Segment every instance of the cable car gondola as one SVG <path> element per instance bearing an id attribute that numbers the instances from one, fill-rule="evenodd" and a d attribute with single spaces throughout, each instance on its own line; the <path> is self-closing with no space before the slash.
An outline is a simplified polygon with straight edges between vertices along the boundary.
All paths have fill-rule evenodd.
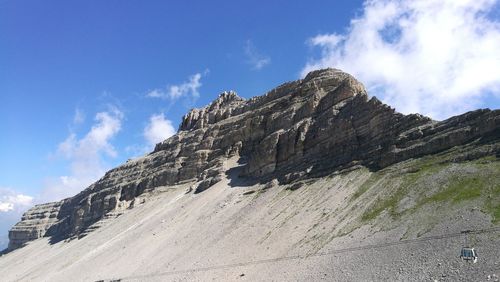
<path id="1" fill-rule="evenodd" d="M 461 251 L 460 256 L 460 257 L 462 260 L 471 262 L 476 263 L 478 258 L 476 250 L 472 247 L 469 246 L 467 238 L 467 234 L 471 232 L 470 230 L 466 230 L 468 231 L 463 231 L 461 232 L 465 234 L 465 244 Z"/>
<path id="2" fill-rule="evenodd" d="M 474 263 L 478 262 L 477 261 L 477 253 L 474 248 L 467 247 L 463 247 L 461 251 L 461 256 L 460 254 L 461 259 L 467 261 L 471 261 Z"/>

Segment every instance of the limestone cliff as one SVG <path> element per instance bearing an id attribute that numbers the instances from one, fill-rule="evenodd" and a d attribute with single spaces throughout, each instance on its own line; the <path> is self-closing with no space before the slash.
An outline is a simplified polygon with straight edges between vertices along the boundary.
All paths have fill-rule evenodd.
<path id="1" fill-rule="evenodd" d="M 311 72 L 303 79 L 283 84 L 264 95 L 247 100 L 243 99 L 233 92 L 224 92 L 214 101 L 202 109 L 194 109 L 184 116 L 177 134 L 155 146 L 154 151 L 145 156 L 128 162 L 107 172 L 102 178 L 75 196 L 59 202 L 36 206 L 25 213 L 21 222 L 15 225 L 9 233 L 10 249 L 18 248 L 28 241 L 44 236 L 57 240 L 84 234 L 90 225 L 104 218 L 107 214 L 132 207 L 142 194 L 153 192 L 160 187 L 192 182 L 192 193 L 201 193 L 219 181 L 226 172 L 223 164 L 228 158 L 238 156 L 243 166 L 240 177 L 257 182 L 266 182 L 276 179 L 281 183 L 289 183 L 301 179 L 319 176 L 354 166 L 365 166 L 372 170 L 377 170 L 401 161 L 439 152 L 455 146 L 480 141 L 496 140 L 500 139 L 500 110 L 477 110 L 439 122 L 417 114 L 403 115 L 373 97 L 369 98 L 363 85 L 350 75 L 334 68 Z M 500 149 L 496 142 L 492 146 L 464 154 L 462 158 L 474 158 L 499 153 Z"/>

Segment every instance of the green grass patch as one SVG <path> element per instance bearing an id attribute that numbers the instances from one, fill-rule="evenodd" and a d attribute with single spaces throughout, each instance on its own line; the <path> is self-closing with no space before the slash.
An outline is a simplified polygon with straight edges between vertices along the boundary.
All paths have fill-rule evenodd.
<path id="1" fill-rule="evenodd" d="M 364 212 L 361 218 L 362 221 L 369 221 L 375 218 L 381 214 L 386 209 L 392 217 L 397 217 L 400 215 L 397 211 L 397 206 L 399 202 L 404 196 L 406 193 L 407 188 L 403 186 L 399 186 L 397 190 L 391 195 L 389 195 L 387 199 L 377 199 L 373 207 L 370 209 Z"/>
<path id="2" fill-rule="evenodd" d="M 451 181 L 449 185 L 444 189 L 428 197 L 421 200 L 418 205 L 421 205 L 434 202 L 439 202 L 450 201 L 453 203 L 459 203 L 466 200 L 470 200 L 481 196 L 481 193 L 485 186 L 485 180 L 481 178 L 477 177 L 473 177 L 469 178 L 457 179 Z"/>
<path id="3" fill-rule="evenodd" d="M 500 180 L 498 176 L 500 175 L 500 162 L 496 161 L 496 157 L 487 157 L 467 162 L 469 165 L 473 165 L 479 169 L 479 173 L 475 175 L 463 176 L 458 175 L 450 181 L 448 186 L 434 194 L 428 197 L 422 199 L 418 202 L 417 207 L 428 204 L 443 202 L 449 202 L 452 204 L 457 204 L 466 201 L 473 200 L 479 198 L 483 198 L 483 211 L 491 215 L 493 223 L 500 223 Z"/>
<path id="4" fill-rule="evenodd" d="M 416 172 L 404 174 L 402 183 L 390 194 L 384 199 L 379 197 L 375 202 L 372 207 L 364 212 L 361 218 L 362 221 L 369 221 L 380 215 L 384 210 L 388 211 L 392 218 L 397 218 L 402 214 L 397 211 L 398 204 L 415 184 L 419 179 L 433 173 L 437 172 L 446 166 L 442 164 L 437 164 L 435 159 L 427 160 L 420 160 L 415 164 L 409 167 L 410 169 Z M 387 184 L 396 181 L 395 179 L 388 178 Z M 383 183 L 378 183 L 379 186 Z"/>
<path id="5" fill-rule="evenodd" d="M 425 157 L 416 161 L 406 168 L 413 172 L 402 175 L 402 182 L 388 195 L 379 196 L 375 202 L 361 215 L 361 220 L 366 222 L 374 219 L 380 215 L 383 211 L 387 211 L 392 218 L 397 218 L 406 212 L 414 212 L 423 205 L 437 203 L 448 202 L 455 204 L 478 198 L 488 192 L 493 195 L 485 208 L 492 216 L 496 222 L 500 222 L 500 189 L 496 182 L 497 187 L 495 191 L 491 191 L 492 181 L 494 186 L 498 173 L 498 162 L 493 162 L 491 158 L 487 159 L 485 158 L 468 162 L 469 165 L 473 165 L 479 168 L 481 173 L 474 175 L 465 176 L 459 175 L 450 178 L 446 186 L 429 196 L 424 196 L 417 200 L 414 207 L 403 211 L 398 211 L 398 206 L 401 200 L 410 193 L 411 189 L 423 189 L 421 181 L 426 178 L 437 173 L 447 168 L 450 164 L 443 162 L 442 156 L 435 156 L 431 157 Z M 352 198 L 355 199 L 364 193 L 374 185 L 384 185 L 384 183 L 376 183 L 377 176 L 380 180 L 380 176 L 375 174 L 358 189 Z M 385 182 L 388 184 L 396 180 L 389 178 Z"/>
<path id="6" fill-rule="evenodd" d="M 352 196 L 350 199 L 350 202 L 354 201 L 367 191 L 373 186 L 382 178 L 382 174 L 380 173 L 372 173 L 368 179 L 360 186 Z"/>
<path id="7" fill-rule="evenodd" d="M 493 224 L 494 223 L 500 223 L 500 184 L 496 184 L 491 190 L 485 205 L 485 209 L 492 217 Z"/>

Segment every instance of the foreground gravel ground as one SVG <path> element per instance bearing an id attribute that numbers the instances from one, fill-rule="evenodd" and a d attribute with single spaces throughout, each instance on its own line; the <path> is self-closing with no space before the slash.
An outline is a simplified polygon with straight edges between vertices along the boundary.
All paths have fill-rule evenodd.
<path id="1" fill-rule="evenodd" d="M 353 200 L 352 194 L 373 174 L 364 168 L 307 182 L 293 192 L 286 186 L 276 186 L 262 191 L 263 185 L 249 186 L 226 179 L 198 196 L 187 192 L 189 185 L 161 188 L 161 193 L 145 196 L 143 204 L 125 211 L 119 216 L 99 223 L 99 227 L 83 238 L 52 244 L 45 238 L 32 242 L 25 247 L 0 257 L 0 276 L 2 281 L 223 281 L 498 281 L 500 276 L 500 225 L 493 225 L 491 216 L 478 208 L 481 198 L 458 205 L 426 205 L 412 213 L 405 214 L 395 221 L 384 211 L 373 220 L 366 222 L 359 221 L 361 213 L 377 198 L 369 193 L 385 193 L 391 183 L 398 186 L 401 180 L 397 178 L 376 182 L 363 196 Z M 469 239 L 480 254 L 477 264 L 467 263 L 458 258 L 464 239 L 459 231 L 468 229 L 490 229 L 490 232 L 471 234 Z M 454 166 L 452 170 L 462 174 L 471 169 L 468 164 Z M 389 174 L 397 175 L 402 168 L 393 167 Z M 413 199 L 409 198 L 400 206 L 408 207 Z M 441 182 L 436 175 L 432 183 Z M 426 184 L 426 189 L 432 189 L 432 184 Z"/>

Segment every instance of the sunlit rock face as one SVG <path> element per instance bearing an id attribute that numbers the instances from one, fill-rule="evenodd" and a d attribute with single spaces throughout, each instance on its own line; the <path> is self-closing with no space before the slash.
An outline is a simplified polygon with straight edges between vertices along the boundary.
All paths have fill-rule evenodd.
<path id="1" fill-rule="evenodd" d="M 227 171 L 223 162 L 232 157 L 238 157 L 243 167 L 239 176 L 249 181 L 289 183 L 306 178 L 317 177 L 354 166 L 365 166 L 372 170 L 377 170 L 401 161 L 439 152 L 458 145 L 463 145 L 474 141 L 500 138 L 500 111 L 477 110 L 439 122 L 417 114 L 403 115 L 373 97 L 369 98 L 364 86 L 351 75 L 336 69 L 325 69 L 311 72 L 303 79 L 283 84 L 264 95 L 245 100 L 232 91 L 224 92 L 215 100 L 204 108 L 192 110 L 183 117 L 177 134 L 156 145 L 154 151 L 143 157 L 135 159 L 107 172 L 105 176 L 75 196 L 58 202 L 35 206 L 24 214 L 23 219 L 9 231 L 9 250 L 19 248 L 29 241 L 48 235 L 55 241 L 84 234 L 90 225 L 102 219 L 108 214 L 132 207 L 142 194 L 153 191 L 158 187 L 171 186 L 183 183 L 192 183 L 192 193 L 202 193 L 218 182 Z M 495 154 L 499 149 L 493 146 L 488 152 L 475 151 L 475 154 Z"/>

